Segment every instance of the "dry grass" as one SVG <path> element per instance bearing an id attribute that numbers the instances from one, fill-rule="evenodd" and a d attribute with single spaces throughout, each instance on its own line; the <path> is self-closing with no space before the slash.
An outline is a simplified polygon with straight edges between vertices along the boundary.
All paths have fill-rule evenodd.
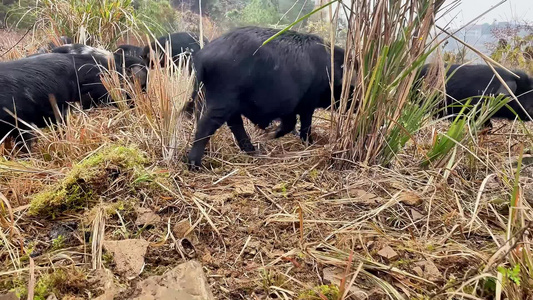
<path id="1" fill-rule="evenodd" d="M 148 95 L 140 93 L 138 86 L 119 85 L 115 73 L 103 78 L 117 101 L 124 100 L 123 91 L 134 93 L 136 106 L 103 107 L 84 111 L 74 110 L 60 126 L 43 130 L 30 154 L 21 154 L 14 151 L 5 153 L 0 163 L 0 291 L 15 289 L 25 296 L 30 286 L 38 296 L 93 298 L 105 292 L 98 269 L 102 267 L 116 273 L 116 266 L 102 248 L 102 241 L 141 238 L 151 242 L 140 278 L 162 273 L 189 259 L 197 259 L 203 264 L 217 299 L 321 299 L 319 292 L 326 293 L 324 285 L 332 283 L 341 286 L 329 299 L 402 299 L 490 299 L 499 294 L 508 299 L 531 299 L 533 283 L 526 272 L 530 270 L 533 185 L 533 145 L 520 126 L 511 122 L 497 121 L 495 134 L 481 136 L 472 146 L 458 147 L 450 160 L 442 166 L 420 167 L 437 134 L 447 132 L 448 122 L 431 122 L 417 132 L 388 168 L 360 163 L 339 156 L 331 147 L 330 112 L 319 111 L 315 117 L 314 132 L 316 144 L 305 148 L 297 136 L 289 135 L 277 140 L 269 140 L 264 132 L 245 121 L 245 126 L 261 154 L 252 157 L 240 152 L 229 129 L 224 125 L 211 140 L 204 161 L 206 168 L 200 172 L 189 172 L 181 159 L 190 145 L 195 124 L 178 113 L 190 94 L 191 77 L 179 68 L 157 69 L 151 72 Z M 82 162 L 87 162 L 102 149 L 116 146 L 139 147 L 148 161 L 141 170 L 130 170 L 111 164 L 97 177 L 106 185 L 99 186 L 98 193 L 82 204 L 51 215 L 29 215 L 29 208 L 35 195 L 65 179 Z M 135 225 L 138 207 L 150 208 L 162 221 L 148 228 Z M 115 273 L 117 282 L 124 288 L 118 298 L 125 299 L 135 295 L 135 282 Z M 507 275 L 519 264 L 524 279 L 519 284 Z M 186 234 L 174 225 L 183 221 L 189 224 Z M 184 247 L 184 234 L 192 247 Z M 342 171 L 336 168 L 340 160 L 345 167 Z M 523 149 L 523 159 L 516 158 Z M 515 175 L 520 160 L 519 177 Z"/>
<path id="2" fill-rule="evenodd" d="M 319 112 L 314 133 L 318 143 L 306 149 L 296 136 L 287 136 L 279 140 L 267 140 L 262 132 L 247 123 L 246 127 L 262 153 L 255 158 L 239 152 L 230 131 L 224 126 L 210 142 L 206 163 L 209 170 L 191 174 L 180 160 L 192 134 L 193 126 L 190 121 L 177 118 L 171 105 L 182 103 L 187 85 L 176 86 L 176 77 L 157 71 L 149 89 L 154 92 L 136 99 L 138 105 L 133 109 L 101 108 L 71 114 L 59 129 L 45 132 L 30 155 L 14 157 L 0 165 L 0 191 L 5 197 L 1 221 L 1 260 L 0 285 L 2 290 L 26 285 L 32 272 L 40 279 L 53 268 L 74 272 L 81 269 L 88 275 L 85 286 L 69 289 L 68 285 L 51 289 L 59 296 L 101 295 L 101 286 L 92 284 L 92 269 L 101 264 L 113 270 L 113 264 L 100 256 L 101 241 L 137 237 L 152 242 L 141 277 L 158 274 L 188 259 L 172 239 L 165 239 L 172 227 L 182 219 L 192 223 L 188 237 L 194 247 L 191 258 L 200 260 L 206 268 L 215 295 L 220 299 L 283 297 L 291 299 L 332 279 L 328 274 L 336 274 L 345 280 L 347 294 L 368 295 L 369 299 L 424 299 L 432 296 L 436 299 L 458 298 L 465 293 L 486 300 L 491 281 L 498 266 L 513 269 L 508 262 L 512 253 L 499 250 L 506 245 L 510 193 L 503 174 L 513 175 L 512 159 L 520 145 L 532 150 L 531 142 L 524 144 L 521 129 L 507 122 L 497 123 L 505 126 L 494 135 L 487 136 L 478 144 L 477 154 L 482 160 L 473 159 L 467 151 L 459 149 L 454 164 L 448 168 L 422 169 L 416 164 L 431 145 L 434 132 L 447 129 L 444 123 L 433 124 L 420 132 L 390 168 L 353 164 L 343 172 L 331 166 L 336 159 L 327 143 L 329 136 L 329 113 Z M 150 160 L 146 170 L 154 174 L 153 184 L 142 185 L 132 194 L 125 185 L 135 179 L 119 174 L 101 196 L 99 203 L 87 203 L 66 215 L 30 217 L 26 211 L 32 195 L 59 180 L 77 163 L 104 146 L 116 144 L 138 145 Z M 521 228 L 529 227 L 532 219 L 531 204 L 533 174 L 529 163 L 522 167 L 519 210 L 525 223 L 517 225 Z M 140 230 L 135 224 L 136 215 L 134 207 L 148 207 L 162 217 L 162 221 L 151 228 Z M 529 249 L 529 232 L 522 230 L 508 249 Z M 126 289 L 120 296 L 125 299 L 133 294 L 133 281 L 118 277 Z M 66 236 L 63 247 L 57 249 L 52 247 L 57 230 Z M 501 169 L 501 173 L 494 173 L 482 162 L 487 162 Z M 92 231 L 99 239 L 92 242 L 83 237 Z M 28 256 L 31 251 L 35 265 L 30 271 Z M 396 255 L 380 253 L 389 245 Z M 168 132 L 179 121 L 179 132 Z M 507 282 L 506 293 L 515 286 Z M 515 299 L 526 296 L 517 292 Z"/>

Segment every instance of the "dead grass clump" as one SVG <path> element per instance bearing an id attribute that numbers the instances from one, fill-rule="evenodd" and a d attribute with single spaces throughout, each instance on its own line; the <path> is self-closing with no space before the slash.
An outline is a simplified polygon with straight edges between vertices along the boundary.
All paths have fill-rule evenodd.
<path id="1" fill-rule="evenodd" d="M 24 32 L 8 29 L 0 29 L 0 61 L 7 60 L 12 60 L 20 58 L 25 56 L 30 53 L 35 53 L 38 47 L 38 43 L 34 41 L 30 32 Z"/>
<path id="2" fill-rule="evenodd" d="M 98 198 L 100 193 L 107 189 L 112 182 L 116 180 L 118 176 L 133 176 L 143 164 L 147 163 L 146 159 L 140 151 L 132 147 L 116 146 L 112 145 L 104 148 L 98 151 L 73 167 L 60 182 L 47 188 L 43 191 L 33 196 L 30 205 L 30 214 L 45 217 L 54 217 L 66 211 L 74 210 Z M 131 183 L 132 178 L 128 179 Z"/>

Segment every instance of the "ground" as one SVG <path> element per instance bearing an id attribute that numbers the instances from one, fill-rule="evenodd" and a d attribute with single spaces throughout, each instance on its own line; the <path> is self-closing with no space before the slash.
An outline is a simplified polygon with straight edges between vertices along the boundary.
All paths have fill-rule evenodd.
<path id="1" fill-rule="evenodd" d="M 293 134 L 274 140 L 247 122 L 246 127 L 260 153 L 253 157 L 240 152 L 227 126 L 220 129 L 210 143 L 202 171 L 192 173 L 182 161 L 189 146 L 193 131 L 192 122 L 181 117 L 170 121 L 161 99 L 172 99 L 156 89 L 155 93 L 140 99 L 134 109 L 106 107 L 75 113 L 67 119 L 68 126 L 44 130 L 29 154 L 4 146 L 0 169 L 0 244 L 0 292 L 14 291 L 25 298 L 28 286 L 35 286 L 36 299 L 45 299 L 51 295 L 64 299 L 91 299 L 113 290 L 115 299 L 130 299 L 139 295 L 138 283 L 151 276 L 160 275 L 186 261 L 197 260 L 203 267 L 215 299 L 340 299 L 344 290 L 352 299 L 457 299 L 474 291 L 480 299 L 490 299 L 497 287 L 495 277 L 497 268 L 506 275 L 503 289 L 517 289 L 515 258 L 520 257 L 530 240 L 533 163 L 530 156 L 533 146 L 518 123 L 495 121 L 493 133 L 476 138 L 477 147 L 458 148 L 456 154 L 442 165 L 421 167 L 420 163 L 432 143 L 435 132 L 444 132 L 449 124 L 443 121 L 430 123 L 413 138 L 390 166 L 371 166 L 337 159 L 329 144 L 329 112 L 317 112 L 313 128 L 316 143 L 307 147 Z M 514 216 L 509 214 L 513 192 L 518 194 Z M 512 240 L 507 234 L 509 225 L 518 228 Z M 519 181 L 514 181 L 518 161 L 522 162 Z M 120 249 L 113 241 L 135 241 Z M 518 291 L 516 299 L 530 299 L 531 295 Z M 524 159 L 517 158 L 523 149 Z"/>

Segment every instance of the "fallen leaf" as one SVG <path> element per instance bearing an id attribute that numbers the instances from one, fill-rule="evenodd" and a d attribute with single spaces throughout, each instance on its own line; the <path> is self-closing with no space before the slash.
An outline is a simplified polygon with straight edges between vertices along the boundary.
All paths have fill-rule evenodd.
<path id="1" fill-rule="evenodd" d="M 195 197 L 203 201 L 205 200 L 210 196 L 204 193 L 198 192 L 196 192 L 192 195 Z"/>
<path id="2" fill-rule="evenodd" d="M 175 237 L 179 239 L 184 238 L 186 233 L 187 233 L 192 226 L 189 221 L 188 219 L 183 219 L 174 225 L 172 231 Z"/>
<path id="3" fill-rule="evenodd" d="M 154 225 L 161 221 L 161 217 L 156 214 L 151 210 L 147 208 L 143 208 L 140 207 L 136 208 L 137 216 L 135 223 L 138 226 Z"/>
<path id="4" fill-rule="evenodd" d="M 374 194 L 366 192 L 366 191 L 359 189 L 349 189 L 348 192 L 348 197 L 352 199 L 352 203 L 362 205 L 376 205 L 380 204 L 384 202 L 383 198 L 380 197 Z"/>
<path id="5" fill-rule="evenodd" d="M 404 191 L 400 193 L 399 197 L 399 201 L 407 205 L 414 206 L 420 205 L 423 201 L 418 195 L 413 192 L 409 191 Z"/>

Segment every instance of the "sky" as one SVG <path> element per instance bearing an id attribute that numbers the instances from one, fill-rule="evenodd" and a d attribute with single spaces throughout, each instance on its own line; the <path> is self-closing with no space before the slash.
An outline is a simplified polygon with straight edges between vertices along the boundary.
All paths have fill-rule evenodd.
<path id="1" fill-rule="evenodd" d="M 476 24 L 491 23 L 495 20 L 499 22 L 508 21 L 518 21 L 522 23 L 523 19 L 533 23 L 533 0 L 507 0 L 476 22 Z M 502 0 L 462 0 L 459 6 L 446 15 L 441 18 L 437 21 L 437 25 L 444 26 L 451 21 L 450 27 L 455 28 L 459 27 L 467 23 L 500 2 Z M 446 0 L 445 5 L 450 4 L 454 0 Z"/>

